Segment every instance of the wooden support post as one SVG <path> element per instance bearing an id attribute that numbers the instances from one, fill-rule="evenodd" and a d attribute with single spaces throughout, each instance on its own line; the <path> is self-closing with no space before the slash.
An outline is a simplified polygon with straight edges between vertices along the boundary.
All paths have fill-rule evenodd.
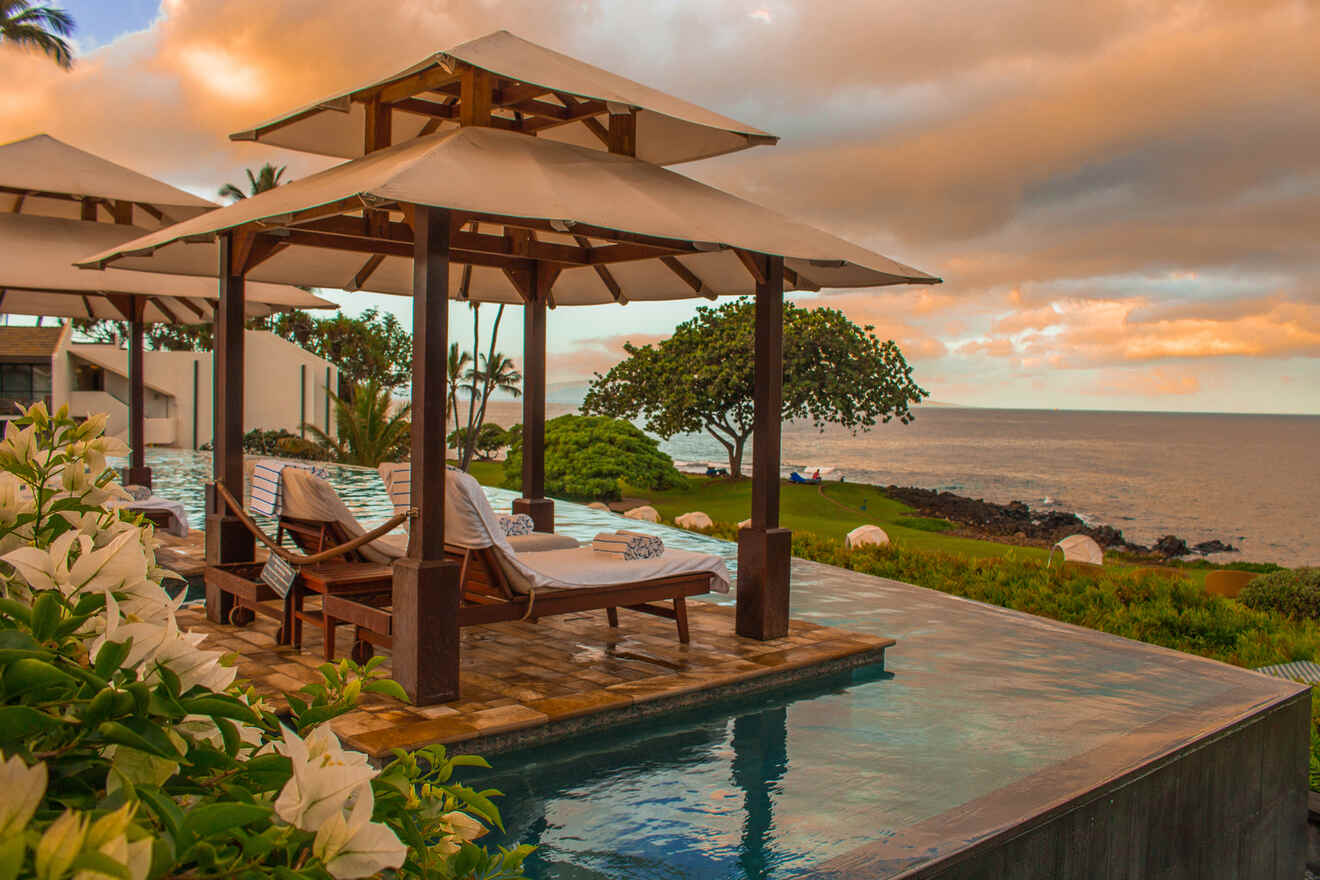
<path id="1" fill-rule="evenodd" d="M 513 501 L 513 512 L 526 514 L 532 518 L 535 531 L 554 532 L 554 503 L 545 497 L 545 478 L 546 310 L 550 285 L 553 281 L 544 263 L 534 263 L 529 289 L 534 295 L 524 304 L 523 425 L 522 464 L 522 497 Z"/>
<path id="2" fill-rule="evenodd" d="M 492 122 L 493 87 L 494 83 L 492 75 L 486 70 L 469 67 L 461 73 L 459 116 L 460 126 L 491 126 Z"/>
<path id="3" fill-rule="evenodd" d="M 143 318 L 146 302 L 145 298 L 118 294 L 107 294 L 106 298 L 128 324 L 128 368 L 129 390 L 128 409 L 130 454 L 128 467 L 121 469 L 121 482 L 125 485 L 140 485 L 151 488 L 151 470 L 145 466 L 145 407 L 143 350 L 144 346 L 144 325 Z"/>
<path id="4" fill-rule="evenodd" d="M 445 558 L 445 539 L 447 337 L 450 219 L 448 210 L 416 205 L 414 215 L 413 365 L 411 443 L 412 505 L 417 513 L 411 522 L 407 556 L 394 564 L 393 599 L 393 675 L 416 705 L 427 705 L 459 698 L 459 639 L 458 616 L 460 597 L 459 567 Z"/>
<path id="5" fill-rule="evenodd" d="M 123 474 L 124 483 L 152 487 L 152 472 L 145 464 L 145 389 L 144 366 L 144 328 L 143 315 L 145 300 L 140 297 L 134 297 L 132 302 L 133 316 L 129 323 L 128 371 L 129 375 L 129 412 L 130 416 L 129 433 L 130 457 L 129 466 Z"/>
<path id="6" fill-rule="evenodd" d="M 756 283 L 754 347 L 755 365 L 752 509 L 750 527 L 740 530 L 737 588 L 736 632 L 741 636 L 764 640 L 786 636 L 788 627 L 791 550 L 791 531 L 779 528 L 780 452 L 783 364 L 783 257 L 771 256 L 764 258 L 764 283 Z"/>
<path id="7" fill-rule="evenodd" d="M 241 233 L 227 232 L 220 239 L 219 299 L 214 312 L 213 391 L 213 480 L 223 484 L 236 499 L 244 495 L 244 475 L 242 451 L 244 391 L 244 362 L 245 268 L 241 253 L 247 251 L 234 240 Z M 205 544 L 208 565 L 248 561 L 255 557 L 254 539 L 213 489 L 208 489 Z M 207 583 L 206 614 L 212 622 L 227 624 L 234 598 Z"/>
<path id="8" fill-rule="evenodd" d="M 631 111 L 623 114 L 613 114 L 609 115 L 608 144 L 608 151 L 617 154 L 635 157 L 636 153 L 636 113 Z"/>

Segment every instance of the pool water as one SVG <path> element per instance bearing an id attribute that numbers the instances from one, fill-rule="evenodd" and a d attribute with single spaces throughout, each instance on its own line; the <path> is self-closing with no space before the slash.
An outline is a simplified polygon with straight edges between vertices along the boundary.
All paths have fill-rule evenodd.
<path id="1" fill-rule="evenodd" d="M 499 788 L 507 832 L 484 837 L 485 845 L 535 844 L 528 873 L 539 880 L 625 878 L 751 880 L 789 877 L 875 841 L 901 840 L 906 829 L 993 794 L 1037 772 L 1104 747 L 1157 720 L 1217 698 L 1242 683 L 1200 671 L 1211 664 L 1115 638 L 959 599 L 946 594 L 797 559 L 793 561 L 792 617 L 897 639 L 882 674 L 873 668 L 811 686 L 719 705 L 524 751 L 492 756 L 493 771 L 463 770 L 462 781 Z M 736 545 L 681 530 L 633 521 L 575 504 L 556 502 L 556 528 L 581 539 L 625 526 L 659 534 L 667 545 L 715 553 L 736 565 Z M 208 454 L 153 450 L 148 456 L 158 492 L 183 502 L 196 526 L 202 525 L 202 487 L 211 472 Z M 386 519 L 391 509 L 375 471 L 331 466 L 330 479 L 363 523 Z M 507 509 L 516 493 L 487 488 L 494 507 Z"/>

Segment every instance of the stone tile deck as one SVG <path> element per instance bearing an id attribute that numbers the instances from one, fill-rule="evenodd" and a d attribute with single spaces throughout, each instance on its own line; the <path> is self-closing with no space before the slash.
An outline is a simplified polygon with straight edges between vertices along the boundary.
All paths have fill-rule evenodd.
<path id="1" fill-rule="evenodd" d="M 764 643 L 735 636 L 733 607 L 690 600 L 691 644 L 679 644 L 672 621 L 621 610 L 619 629 L 610 629 L 601 611 L 467 628 L 462 631 L 460 701 L 419 708 L 368 694 L 358 709 L 332 722 L 346 743 L 379 759 L 396 747 L 413 748 L 433 743 L 462 744 L 462 750 L 488 753 L 642 719 L 660 713 L 882 662 L 890 639 L 792 620 L 788 637 Z M 210 624 L 199 607 L 182 609 L 179 625 L 208 633 L 207 646 L 238 653 L 240 678 L 249 679 L 258 691 L 282 703 L 281 693 L 319 679 L 315 669 L 323 660 L 320 630 L 306 626 L 302 652 L 275 643 L 275 623 L 261 616 L 247 628 Z M 348 628 L 341 629 L 336 655 L 346 656 L 351 646 Z"/>

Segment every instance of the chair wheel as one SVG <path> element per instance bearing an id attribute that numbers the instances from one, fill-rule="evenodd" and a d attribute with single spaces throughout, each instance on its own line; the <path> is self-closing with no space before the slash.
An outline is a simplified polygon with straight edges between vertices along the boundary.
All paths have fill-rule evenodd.
<path id="1" fill-rule="evenodd" d="M 252 623 L 255 618 L 254 612 L 250 609 L 236 605 L 231 611 L 229 617 L 229 621 L 233 626 L 244 627 Z"/>
<path id="2" fill-rule="evenodd" d="M 374 647 L 371 643 L 364 640 L 359 640 L 355 642 L 351 651 L 351 659 L 358 664 L 364 664 L 374 657 Z"/>

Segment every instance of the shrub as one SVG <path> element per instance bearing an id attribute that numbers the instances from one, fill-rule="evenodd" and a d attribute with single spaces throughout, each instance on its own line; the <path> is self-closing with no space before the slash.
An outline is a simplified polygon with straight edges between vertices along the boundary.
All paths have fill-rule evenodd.
<path id="1" fill-rule="evenodd" d="M 477 439 L 473 448 L 477 459 L 483 461 L 491 461 L 499 450 L 509 446 L 514 441 L 511 432 L 501 428 L 497 423 L 483 423 L 477 434 Z M 470 429 L 465 426 L 451 432 L 447 438 L 447 442 L 450 448 L 460 450 L 466 447 Z"/>
<path id="2" fill-rule="evenodd" d="M 1320 568 L 1301 568 L 1294 570 L 1282 570 L 1260 576 L 1251 581 L 1239 594 L 1238 600 L 1249 607 L 1260 610 L 1275 611 L 1295 620 L 1320 619 Z"/>
<path id="3" fill-rule="evenodd" d="M 545 432 L 545 488 L 548 493 L 558 497 L 587 500 L 617 500 L 620 496 L 619 481 L 624 480 L 637 488 L 658 490 L 685 487 L 687 482 L 674 467 L 672 459 L 658 449 L 658 442 L 629 422 L 600 416 L 565 415 L 547 421 Z M 516 489 L 521 488 L 522 449 L 520 433 L 513 438 L 504 470 L 504 487 Z"/>
<path id="4" fill-rule="evenodd" d="M 286 696 L 289 711 L 283 716 L 235 678 L 232 658 L 202 647 L 204 635 L 181 632 L 163 580 L 174 575 L 156 566 L 152 527 L 106 503 L 123 495 L 104 459 L 128 451 L 121 442 L 103 436 L 105 415 L 77 424 L 63 407 L 52 417 L 40 403 L 7 425 L 0 447 L 0 783 L 0 876 L 49 879 L 226 877 L 314 880 L 363 878 L 518 878 L 530 847 L 487 853 L 470 841 L 501 821 L 486 792 L 449 782 L 453 767 L 486 763 L 470 756 L 447 757 L 441 746 L 403 752 L 379 770 L 363 754 L 343 748 L 327 722 L 352 709 L 363 691 L 404 697 L 397 684 L 377 676 L 375 660 L 361 668 L 347 660 L 320 666 L 323 681 Z"/>

